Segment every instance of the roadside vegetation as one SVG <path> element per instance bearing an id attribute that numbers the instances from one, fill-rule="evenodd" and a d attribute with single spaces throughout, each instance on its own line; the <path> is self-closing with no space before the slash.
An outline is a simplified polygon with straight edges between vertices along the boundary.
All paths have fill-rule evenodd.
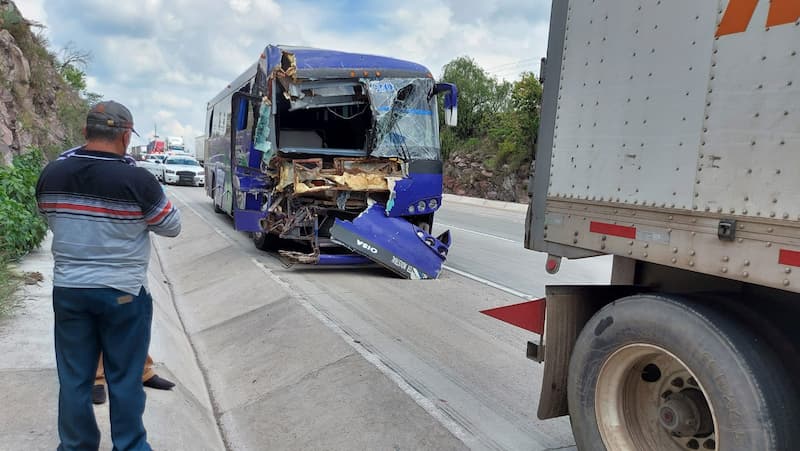
<path id="1" fill-rule="evenodd" d="M 522 166 L 527 167 L 534 157 L 534 144 L 538 129 L 542 87 L 537 78 L 532 72 L 524 72 L 518 80 L 513 82 L 500 80 L 491 76 L 471 58 L 466 56 L 454 59 L 443 67 L 442 81 L 455 83 L 459 90 L 458 126 L 454 128 L 441 127 L 442 153 L 446 160 L 459 154 L 477 156 L 490 168 L 497 169 L 506 164 L 513 171 Z"/>
<path id="2" fill-rule="evenodd" d="M 1 2 L 0 7 L 0 29 L 9 32 L 30 68 L 30 78 L 0 79 L 0 93 L 10 97 L 5 103 L 10 118 L 4 118 L 17 136 L 25 135 L 26 139 L 21 139 L 11 146 L 12 159 L 6 160 L 0 159 L 0 317 L 14 304 L 16 289 L 23 283 L 35 283 L 42 278 L 37 274 L 19 274 L 13 269 L 16 262 L 41 244 L 47 230 L 46 222 L 38 213 L 35 197 L 35 185 L 44 163 L 58 155 L 63 149 L 82 141 L 81 131 L 90 105 L 100 100 L 101 96 L 87 91 L 86 70 L 92 55 L 77 48 L 70 42 L 59 51 L 53 50 L 44 33 L 44 26 L 23 18 L 13 2 Z M 11 164 L 7 166 L 2 163 L 10 160 Z M 22 143 L 34 143 L 27 146 Z"/>
<path id="3" fill-rule="evenodd" d="M 14 293 L 20 282 L 20 277 L 11 270 L 10 265 L 26 254 L 40 245 L 47 231 L 46 223 L 38 212 L 35 197 L 35 185 L 43 162 L 42 153 L 36 149 L 23 155 L 15 156 L 12 166 L 0 167 L 0 230 L 4 231 L 0 237 L 0 316 L 7 310 L 13 302 Z"/>

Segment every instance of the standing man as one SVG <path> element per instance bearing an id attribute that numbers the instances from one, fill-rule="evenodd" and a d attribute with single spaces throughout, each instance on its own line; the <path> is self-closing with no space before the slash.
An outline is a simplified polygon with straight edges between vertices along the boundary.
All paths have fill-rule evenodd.
<path id="1" fill-rule="evenodd" d="M 115 449 L 129 451 L 150 450 L 142 420 L 145 404 L 141 378 L 149 344 L 152 315 L 152 300 L 146 286 L 150 247 L 149 232 L 174 237 L 180 232 L 180 214 L 170 203 L 156 179 L 147 170 L 127 165 L 124 156 L 134 130 L 131 112 L 118 102 L 104 101 L 94 106 L 87 115 L 85 131 L 86 144 L 69 158 L 52 162 L 42 171 L 36 191 L 40 211 L 45 214 L 53 234 L 54 275 L 53 304 L 55 315 L 55 347 L 59 381 L 59 451 L 95 450 L 99 447 L 100 435 L 94 416 L 91 393 L 99 356 L 102 350 L 109 393 L 113 443 Z"/>

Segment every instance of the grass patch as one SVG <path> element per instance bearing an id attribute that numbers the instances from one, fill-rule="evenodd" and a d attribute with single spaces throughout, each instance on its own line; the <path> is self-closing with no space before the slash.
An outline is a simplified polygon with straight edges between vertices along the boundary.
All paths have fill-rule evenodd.
<path id="1" fill-rule="evenodd" d="M 14 272 L 11 267 L 11 258 L 0 252 L 0 318 L 4 317 L 18 301 L 16 292 L 21 283 L 20 279 Z"/>

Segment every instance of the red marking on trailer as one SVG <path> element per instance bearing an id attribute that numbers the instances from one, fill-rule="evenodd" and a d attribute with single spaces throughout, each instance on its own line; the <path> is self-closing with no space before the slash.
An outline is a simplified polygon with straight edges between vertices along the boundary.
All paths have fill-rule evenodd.
<path id="1" fill-rule="evenodd" d="M 719 25 L 716 33 L 716 37 L 745 32 L 749 25 L 755 12 L 759 0 L 730 0 L 724 15 Z M 800 17 L 800 3 L 796 0 L 770 0 L 769 10 L 766 27 L 772 27 L 796 22 Z"/>
<path id="2" fill-rule="evenodd" d="M 590 232 L 601 234 L 614 236 L 631 239 L 636 239 L 636 227 L 624 226 L 607 223 L 592 221 L 590 224 Z"/>
<path id="3" fill-rule="evenodd" d="M 484 314 L 540 335 L 544 332 L 546 302 L 545 298 L 539 299 L 512 305 L 484 310 L 480 312 Z"/>
<path id="4" fill-rule="evenodd" d="M 800 252 L 785 249 L 781 249 L 779 253 L 779 264 L 789 266 L 800 267 Z"/>

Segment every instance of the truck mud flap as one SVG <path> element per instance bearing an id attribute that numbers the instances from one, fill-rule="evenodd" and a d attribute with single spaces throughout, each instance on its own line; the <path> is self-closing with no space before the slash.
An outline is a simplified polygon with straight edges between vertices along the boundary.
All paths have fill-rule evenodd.
<path id="1" fill-rule="evenodd" d="M 333 241 L 383 266 L 402 277 L 409 279 L 434 279 L 439 276 L 451 243 L 449 231 L 444 232 L 438 237 L 434 237 L 402 218 L 386 217 L 384 205 L 374 204 L 351 222 L 337 219 L 331 230 L 331 237 Z"/>

